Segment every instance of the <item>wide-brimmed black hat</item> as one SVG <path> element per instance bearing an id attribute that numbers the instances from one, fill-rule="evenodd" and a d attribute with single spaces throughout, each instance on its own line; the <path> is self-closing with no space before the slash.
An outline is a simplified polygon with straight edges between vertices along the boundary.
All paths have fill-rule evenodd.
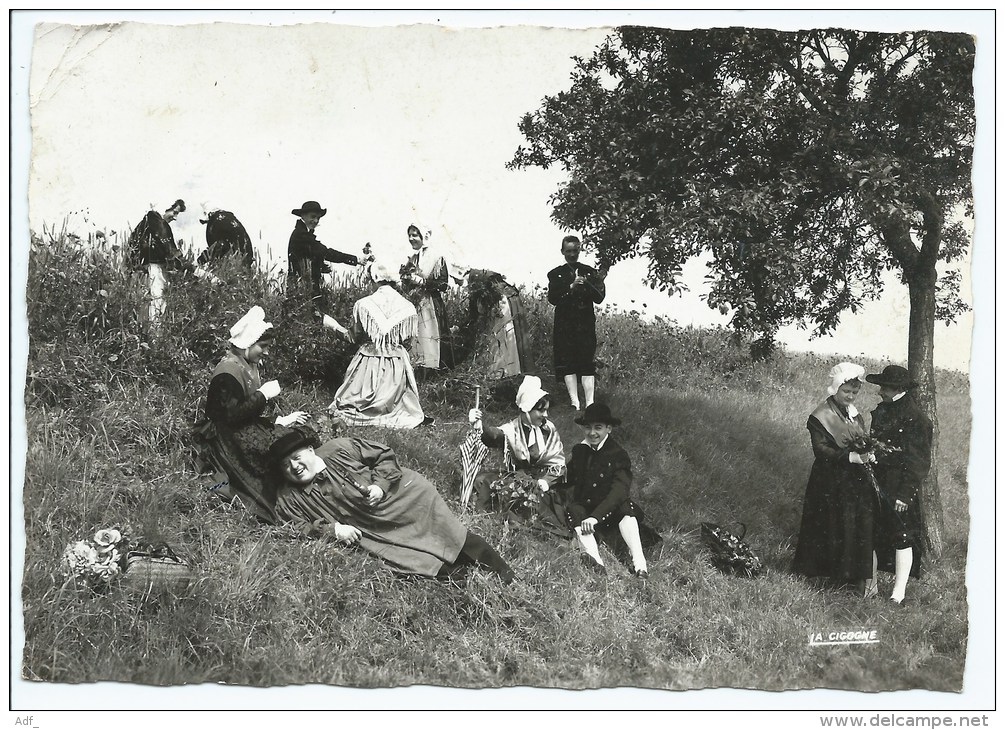
<path id="1" fill-rule="evenodd" d="M 291 213 L 297 216 L 303 216 L 309 213 L 318 213 L 321 218 L 326 214 L 327 209 L 321 207 L 317 201 L 306 201 L 300 208 L 292 210 Z"/>
<path id="2" fill-rule="evenodd" d="M 894 365 L 889 365 L 884 368 L 881 374 L 870 374 L 866 376 L 867 382 L 877 385 L 894 387 L 905 391 L 917 386 L 916 382 L 910 379 L 908 370 L 900 366 Z"/>
<path id="3" fill-rule="evenodd" d="M 270 446 L 268 450 L 268 458 L 269 462 L 276 466 L 281 466 L 282 460 L 297 450 L 309 446 L 313 446 L 309 438 L 297 431 L 291 431 L 276 439 Z"/>
<path id="4" fill-rule="evenodd" d="M 613 416 L 608 405 L 604 403 L 593 403 L 588 405 L 582 415 L 575 419 L 576 424 L 585 425 L 592 423 L 603 423 L 614 426 L 620 425 L 621 420 Z"/>

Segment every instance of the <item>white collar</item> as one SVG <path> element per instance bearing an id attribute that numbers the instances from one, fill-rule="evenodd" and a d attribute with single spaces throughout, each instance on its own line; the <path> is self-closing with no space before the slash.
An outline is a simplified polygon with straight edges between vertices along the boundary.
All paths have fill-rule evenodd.
<path id="1" fill-rule="evenodd" d="M 581 442 L 588 446 L 591 450 L 598 451 L 602 449 L 609 437 L 609 433 L 595 448 L 585 440 Z"/>
<path id="2" fill-rule="evenodd" d="M 895 402 L 899 400 L 907 394 L 905 390 L 891 399 L 891 402 Z"/>

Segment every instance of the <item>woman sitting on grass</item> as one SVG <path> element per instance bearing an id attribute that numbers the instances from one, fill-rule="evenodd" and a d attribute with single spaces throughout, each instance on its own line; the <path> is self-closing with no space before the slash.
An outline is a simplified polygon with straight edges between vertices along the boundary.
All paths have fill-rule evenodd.
<path id="1" fill-rule="evenodd" d="M 449 509 L 433 484 L 416 472 L 400 467 L 392 450 L 386 445 L 357 438 L 335 438 L 315 449 L 305 436 L 293 431 L 278 438 L 269 449 L 270 459 L 286 483 L 278 489 L 276 509 L 280 518 L 309 535 L 328 536 L 340 542 L 357 545 L 379 557 L 397 572 L 432 577 L 447 576 L 460 564 L 474 562 L 500 575 L 505 584 L 513 581 L 514 573 L 503 559 L 484 539 L 467 529 Z"/>
<path id="2" fill-rule="evenodd" d="M 416 307 L 394 289 L 395 275 L 376 261 L 369 268 L 375 291 L 356 302 L 353 312 L 353 324 L 345 336 L 361 345 L 347 369 L 344 380 L 329 407 L 330 411 L 351 425 L 406 429 L 432 422 L 424 414 L 419 399 L 417 386 L 406 343 L 415 336 L 418 319 Z"/>
<path id="3" fill-rule="evenodd" d="M 207 421 L 196 428 L 204 443 L 206 459 L 215 469 L 226 473 L 229 480 L 214 491 L 226 498 L 239 495 L 246 507 L 263 520 L 274 524 L 275 483 L 268 475 L 268 448 L 277 435 L 276 426 L 298 426 L 306 423 L 309 417 L 306 413 L 297 411 L 285 416 L 275 417 L 275 399 L 282 389 L 276 379 L 262 383 L 259 369 L 273 339 L 272 323 L 265 321 L 264 309 L 255 305 L 230 331 L 230 350 L 215 368 L 209 387 L 205 411 Z"/>
<path id="4" fill-rule="evenodd" d="M 856 444 L 862 442 L 869 433 L 864 420 L 853 403 L 861 388 L 864 367 L 847 362 L 836 365 L 830 372 L 829 397 L 812 411 L 807 423 L 815 458 L 806 487 L 801 523 L 793 565 L 793 571 L 812 577 L 827 577 L 840 584 L 854 584 L 863 595 L 870 596 L 876 592 L 873 534 L 876 505 L 874 494 L 862 464 L 874 460 L 873 453 L 856 451 Z"/>
<path id="5" fill-rule="evenodd" d="M 535 376 L 526 376 L 517 392 L 516 404 L 520 411 L 518 417 L 498 427 L 482 424 L 482 410 L 476 408 L 469 411 L 469 422 L 481 429 L 483 443 L 488 447 L 502 448 L 504 472 L 481 472 L 475 480 L 476 508 L 483 511 L 495 508 L 507 510 L 517 501 L 539 502 L 537 514 L 543 525 L 560 534 L 568 535 L 561 512 L 556 515 L 552 487 L 564 479 L 565 469 L 564 447 L 557 428 L 548 418 L 550 395 L 541 386 L 541 379 Z M 520 495 L 528 492 L 533 496 L 520 500 Z"/>

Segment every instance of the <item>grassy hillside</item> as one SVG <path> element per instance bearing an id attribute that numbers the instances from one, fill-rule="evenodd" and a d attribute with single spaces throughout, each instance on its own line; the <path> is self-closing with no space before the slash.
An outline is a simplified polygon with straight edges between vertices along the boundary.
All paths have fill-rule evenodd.
<path id="1" fill-rule="evenodd" d="M 820 687 L 878 690 L 913 687 L 955 692 L 961 688 L 967 638 L 966 564 L 969 397 L 965 376 L 941 372 L 938 394 L 943 456 L 938 466 L 947 522 L 945 556 L 910 593 L 919 600 L 906 609 L 821 588 L 788 573 L 811 456 L 805 417 L 823 396 L 830 360 L 786 353 L 754 364 L 725 331 L 679 328 L 664 320 L 645 323 L 636 313 L 605 310 L 600 319 L 600 396 L 625 418 L 616 435 L 634 459 L 635 495 L 665 539 L 642 585 L 612 558 L 606 577 L 584 572 L 572 546 L 505 523 L 499 515 L 462 515 L 462 521 L 494 544 L 521 576 L 511 587 L 475 569 L 462 585 L 397 577 L 361 552 L 258 524 L 210 493 L 211 478 L 196 474 L 189 437 L 228 328 L 253 303 L 263 304 L 279 335 L 269 372 L 283 383 L 282 406 L 323 414 L 352 352 L 272 293 L 263 276 L 244 282 L 236 269 L 224 267 L 220 289 L 191 278 L 175 279 L 163 333 L 149 338 L 133 315 L 142 298 L 141 282 L 123 273 L 115 251 L 79 247 L 62 239 L 32 242 L 27 299 L 31 338 L 26 389 L 28 447 L 24 491 L 26 557 L 22 596 L 26 637 L 22 673 L 29 680 L 61 682 L 127 681 L 154 684 L 217 682 L 254 685 L 322 683 L 366 687 L 406 685 L 696 688 L 726 686 L 770 689 Z M 133 533 L 166 539 L 191 559 L 199 578 L 185 594 L 141 597 L 115 587 L 103 595 L 77 589 L 58 573 L 64 545 L 109 525 L 130 525 Z M 476 383 L 494 391 L 479 369 L 479 354 L 465 331 L 466 299 L 460 291 L 448 302 L 465 365 L 420 383 L 424 406 L 437 420 L 433 427 L 404 432 L 369 430 L 366 435 L 392 444 L 404 464 L 428 475 L 457 510 L 458 452 Z M 757 581 L 726 577 L 711 568 L 697 536 L 704 520 L 747 523 L 748 539 L 770 570 Z M 550 377 L 551 310 L 539 291 L 525 291 L 537 369 L 557 399 L 552 413 L 568 449 L 580 438 L 561 388 Z M 866 646 L 808 647 L 808 631 L 877 628 L 881 643 Z M 326 306 L 344 322 L 360 289 L 346 282 Z M 509 387 L 483 405 L 490 424 L 513 416 Z M 864 410 L 878 401 L 869 388 Z"/>

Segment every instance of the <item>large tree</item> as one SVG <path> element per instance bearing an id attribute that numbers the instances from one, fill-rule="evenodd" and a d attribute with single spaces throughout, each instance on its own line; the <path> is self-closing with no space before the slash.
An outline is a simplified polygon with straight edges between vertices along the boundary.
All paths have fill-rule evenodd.
<path id="1" fill-rule="evenodd" d="M 684 32 L 627 26 L 616 30 L 589 58 L 577 58 L 570 89 L 549 97 L 519 124 L 528 144 L 517 149 L 510 168 L 561 165 L 568 177 L 552 197 L 553 217 L 563 227 L 582 231 L 604 267 L 637 255 L 648 257 L 648 283 L 663 290 L 678 289 L 683 264 L 696 255 L 709 257 L 707 304 L 730 314 L 735 329 L 756 334 L 756 349 L 768 352 L 780 327 L 793 322 L 808 324 L 820 335 L 833 331 L 842 313 L 880 295 L 885 270 L 896 270 L 909 290 L 908 368 L 919 386 L 919 400 L 937 428 L 933 355 L 935 320 L 950 321 L 967 306 L 959 299 L 960 273 L 950 264 L 964 256 L 970 240 L 963 220 L 972 216 L 971 167 L 975 121 L 972 82 L 975 42 L 967 35 L 932 32 L 876 33 L 834 29 L 793 32 L 736 28 Z M 941 554 L 943 521 L 935 469 L 923 488 L 930 550 Z"/>

